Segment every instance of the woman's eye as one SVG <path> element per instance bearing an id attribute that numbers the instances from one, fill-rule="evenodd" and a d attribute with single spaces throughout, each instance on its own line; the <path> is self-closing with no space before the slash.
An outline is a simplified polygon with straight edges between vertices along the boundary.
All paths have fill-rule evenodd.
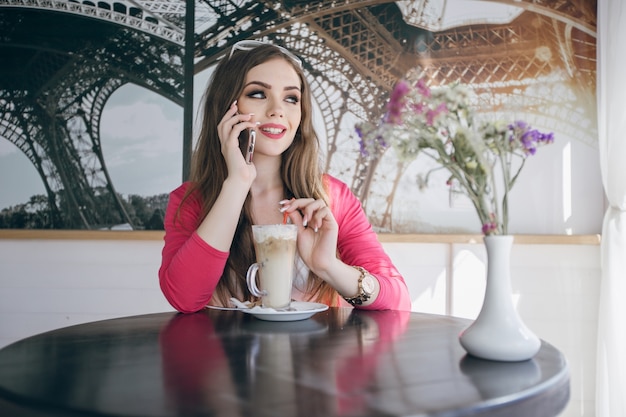
<path id="1" fill-rule="evenodd" d="M 252 98 L 265 98 L 265 95 L 263 91 L 259 90 L 254 90 L 256 91 L 252 91 L 246 95 L 249 97 Z"/>
<path id="2" fill-rule="evenodd" d="M 295 104 L 299 103 L 300 99 L 298 96 L 287 96 L 285 100 L 290 103 Z"/>

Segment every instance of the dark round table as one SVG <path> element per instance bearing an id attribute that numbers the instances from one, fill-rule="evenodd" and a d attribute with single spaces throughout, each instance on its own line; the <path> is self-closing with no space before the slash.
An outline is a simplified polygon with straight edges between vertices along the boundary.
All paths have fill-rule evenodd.
<path id="1" fill-rule="evenodd" d="M 470 322 L 453 317 L 394 311 L 361 311 L 344 308 L 332 308 L 307 320 L 291 322 L 266 322 L 240 311 L 207 310 L 194 314 L 161 313 L 101 321 L 59 329 L 18 341 L 0 350 L 0 415 L 13 417 L 118 416 L 168 417 L 173 416 L 290 416 L 351 416 L 508 416 L 557 416 L 569 401 L 569 374 L 566 361 L 559 351 L 545 341 L 536 356 L 528 361 L 508 363 L 488 361 L 468 356 L 458 342 L 458 334 Z"/>

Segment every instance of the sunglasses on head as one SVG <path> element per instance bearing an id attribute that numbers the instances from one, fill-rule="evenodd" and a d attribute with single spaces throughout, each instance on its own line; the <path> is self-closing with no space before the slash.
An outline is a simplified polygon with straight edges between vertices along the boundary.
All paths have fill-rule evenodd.
<path id="1" fill-rule="evenodd" d="M 302 69 L 302 63 L 301 59 L 296 56 L 288 50 L 280 46 L 260 41 L 252 40 L 244 40 L 236 43 L 232 46 L 228 58 L 229 59 L 231 58 L 234 52 L 238 50 L 243 51 L 249 51 L 263 45 L 270 45 L 274 46 L 280 50 L 284 54 L 292 60 Z"/>

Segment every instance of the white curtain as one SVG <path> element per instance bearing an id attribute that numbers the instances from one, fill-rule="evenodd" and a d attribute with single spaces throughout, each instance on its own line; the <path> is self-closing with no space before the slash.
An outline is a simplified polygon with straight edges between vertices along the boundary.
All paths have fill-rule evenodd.
<path id="1" fill-rule="evenodd" d="M 601 248 L 602 276 L 599 306 L 596 387 L 596 417 L 626 417 L 626 396 L 623 391 L 626 386 L 626 0 L 598 0 L 597 41 L 597 87 L 599 144 L 602 179 L 609 206 L 604 218 Z"/>

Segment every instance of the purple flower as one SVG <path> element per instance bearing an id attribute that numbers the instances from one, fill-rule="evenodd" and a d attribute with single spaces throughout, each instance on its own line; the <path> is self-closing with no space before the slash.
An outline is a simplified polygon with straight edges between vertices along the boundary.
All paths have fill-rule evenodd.
<path id="1" fill-rule="evenodd" d="M 430 98 L 431 96 L 431 91 L 424 80 L 423 79 L 419 79 L 415 86 L 419 94 L 426 98 Z"/>
<path id="2" fill-rule="evenodd" d="M 360 154 L 364 157 L 370 156 L 369 155 L 369 153 L 366 148 L 365 143 L 363 139 L 362 138 L 359 142 Z"/>
<path id="3" fill-rule="evenodd" d="M 531 126 L 524 122 L 519 120 L 508 126 L 510 131 L 509 142 L 511 143 L 518 141 L 522 146 L 524 153 L 528 155 L 535 155 L 538 144 L 548 144 L 554 142 L 554 137 L 553 133 L 546 134 L 531 128 Z"/>
<path id="4" fill-rule="evenodd" d="M 521 136 L 520 141 L 523 146 L 526 153 L 533 155 L 536 153 L 536 149 L 537 135 L 540 133 L 536 130 L 529 130 L 524 132 Z"/>
<path id="5" fill-rule="evenodd" d="M 402 111 L 406 103 L 406 96 L 410 90 L 410 85 L 404 80 L 400 80 L 395 86 L 391 94 L 387 109 L 388 110 L 386 118 L 389 123 L 397 124 L 401 124 L 402 120 L 401 115 L 402 115 Z"/>
<path id="6" fill-rule="evenodd" d="M 425 103 L 421 102 L 414 104 L 412 106 L 413 111 L 417 114 L 421 114 L 424 113 L 425 109 L 427 109 L 427 107 Z"/>
<path id="7" fill-rule="evenodd" d="M 434 124 L 434 120 L 438 115 L 442 113 L 446 113 L 448 111 L 446 103 L 441 103 L 433 110 L 429 110 L 426 115 L 428 125 L 431 126 Z"/>
<path id="8" fill-rule="evenodd" d="M 539 142 L 543 142 L 546 144 L 550 144 L 554 142 L 554 136 L 553 132 L 551 132 L 547 134 L 543 133 L 540 133 L 538 140 Z"/>
<path id="9" fill-rule="evenodd" d="M 375 140 L 376 140 L 379 146 L 379 147 L 383 148 L 387 148 L 388 146 L 388 145 L 385 140 L 383 136 L 379 134 L 376 138 Z"/>
<path id="10" fill-rule="evenodd" d="M 389 145 L 385 140 L 383 134 L 375 129 L 369 129 L 366 125 L 365 129 L 363 125 L 358 125 L 354 128 L 359 138 L 359 150 L 360 154 L 364 157 L 369 157 L 371 152 L 372 151 L 377 152 L 388 147 Z"/>
<path id="11" fill-rule="evenodd" d="M 482 227 L 482 231 L 484 235 L 489 235 L 493 232 L 497 230 L 497 224 L 494 222 L 487 222 L 489 223 L 485 223 Z"/>
<path id="12" fill-rule="evenodd" d="M 369 153 L 366 148 L 366 144 L 365 142 L 366 138 L 364 134 L 363 130 L 361 126 L 357 125 L 355 128 L 355 132 L 356 132 L 359 138 L 359 142 L 360 154 L 365 157 L 369 156 Z"/>
<path id="13" fill-rule="evenodd" d="M 514 124 L 509 125 L 509 129 L 514 130 L 519 130 L 524 131 L 528 129 L 529 127 L 527 123 L 523 121 L 519 120 L 518 120 L 513 123 Z"/>

